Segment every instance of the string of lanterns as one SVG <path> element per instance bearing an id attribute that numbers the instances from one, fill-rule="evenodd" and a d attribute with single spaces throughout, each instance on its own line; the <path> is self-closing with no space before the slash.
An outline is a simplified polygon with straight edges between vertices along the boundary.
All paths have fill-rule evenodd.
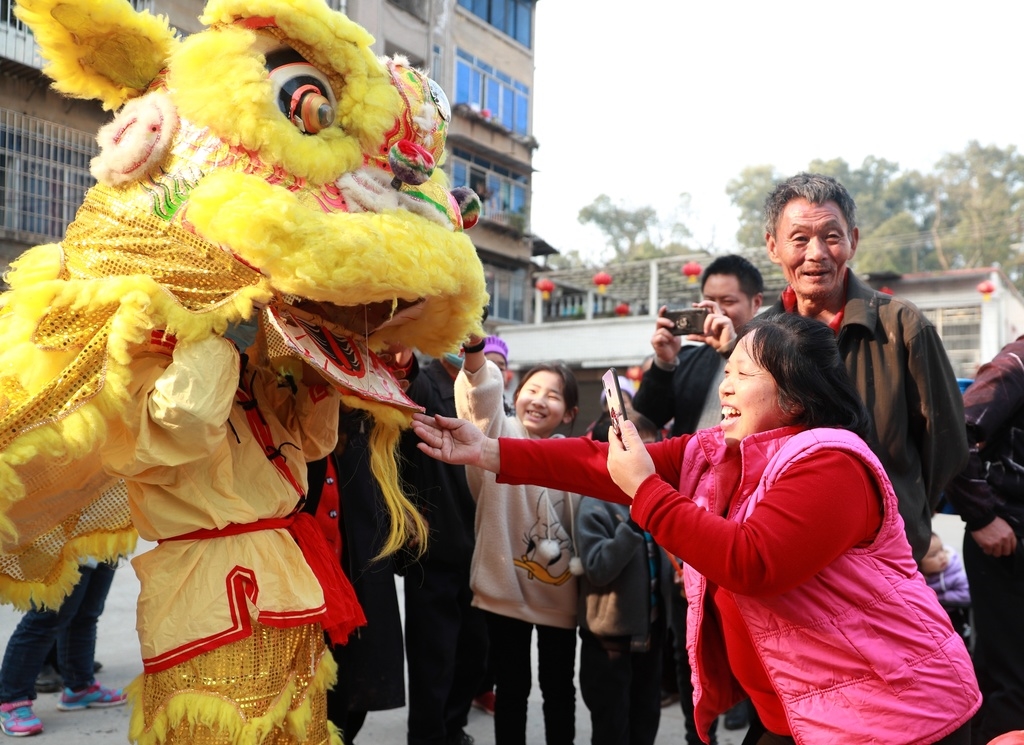
<path id="1" fill-rule="evenodd" d="M 614 281 L 613 276 L 603 270 L 593 275 L 592 282 L 599 294 L 605 294 L 608 288 Z M 704 269 L 698 262 L 691 260 L 681 267 L 681 274 L 687 278 L 688 283 L 694 284 Z M 555 283 L 547 277 L 542 277 L 535 282 L 535 289 L 541 292 L 543 300 L 548 300 L 556 287 Z M 615 308 L 615 313 L 620 316 L 628 315 L 630 310 L 628 302 L 621 302 Z"/>

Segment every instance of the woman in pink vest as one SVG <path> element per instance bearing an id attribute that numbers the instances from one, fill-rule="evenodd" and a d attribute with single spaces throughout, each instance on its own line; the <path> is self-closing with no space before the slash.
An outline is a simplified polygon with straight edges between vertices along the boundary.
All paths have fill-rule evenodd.
<path id="1" fill-rule="evenodd" d="M 869 418 L 838 354 L 833 332 L 822 323 L 790 313 L 749 323 L 727 365 L 719 393 L 724 417 L 720 426 L 645 446 L 629 422 L 606 444 L 579 437 L 555 440 L 491 440 L 463 420 L 419 416 L 414 424 L 424 452 L 450 462 L 473 465 L 497 472 L 499 482 L 537 484 L 631 504 L 631 515 L 662 547 L 685 560 L 685 582 L 689 605 L 687 646 L 692 668 L 697 729 L 706 742 L 709 723 L 735 703 L 749 696 L 757 712 L 743 745 L 862 743 L 967 745 L 970 719 L 981 703 L 970 655 L 914 563 L 890 482 L 865 440 Z"/>

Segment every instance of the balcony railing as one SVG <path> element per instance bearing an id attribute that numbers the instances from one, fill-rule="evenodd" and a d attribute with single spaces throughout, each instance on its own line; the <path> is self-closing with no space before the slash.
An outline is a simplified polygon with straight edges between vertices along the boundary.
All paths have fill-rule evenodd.
<path id="1" fill-rule="evenodd" d="M 522 212 L 513 212 L 497 210 L 493 210 L 488 207 L 488 202 L 484 202 L 483 205 L 482 219 L 516 232 L 520 234 L 525 234 L 530 230 L 527 218 Z"/>
<path id="2" fill-rule="evenodd" d="M 543 322 L 591 319 L 618 315 L 615 310 L 623 301 L 615 296 L 598 294 L 592 291 L 574 291 L 563 288 L 548 300 L 541 300 Z M 629 315 L 646 315 L 646 307 L 635 308 L 631 306 Z"/>
<path id="3" fill-rule="evenodd" d="M 31 32 L 13 14 L 14 4 L 12 0 L 5 0 L 0 3 L 0 55 L 4 58 L 38 70 L 42 69 L 44 63 Z"/>

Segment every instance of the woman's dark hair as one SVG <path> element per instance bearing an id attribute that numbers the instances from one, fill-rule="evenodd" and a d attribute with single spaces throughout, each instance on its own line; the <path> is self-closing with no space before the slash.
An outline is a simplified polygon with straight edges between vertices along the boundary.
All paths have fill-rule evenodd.
<path id="1" fill-rule="evenodd" d="M 777 384 L 780 407 L 794 417 L 793 423 L 810 427 L 834 427 L 849 430 L 866 439 L 873 436 L 870 417 L 859 393 L 854 387 L 839 352 L 834 333 L 825 323 L 789 312 L 769 317 L 757 317 L 746 324 L 739 338 L 749 337 L 749 353 L 757 365 L 771 374 Z"/>
<path id="2" fill-rule="evenodd" d="M 536 373 L 546 371 L 556 375 L 562 380 L 562 392 L 567 414 L 572 413 L 573 422 L 578 411 L 579 394 L 577 380 L 569 367 L 561 361 L 551 363 L 542 363 L 535 366 L 523 375 L 513 394 L 513 401 L 517 400 L 521 390 L 529 379 Z"/>

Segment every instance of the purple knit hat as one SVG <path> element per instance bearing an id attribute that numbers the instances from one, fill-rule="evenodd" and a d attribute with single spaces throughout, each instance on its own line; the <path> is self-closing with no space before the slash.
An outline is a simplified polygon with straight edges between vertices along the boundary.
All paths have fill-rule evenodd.
<path id="1" fill-rule="evenodd" d="M 507 344 L 499 337 L 495 336 L 489 336 L 484 339 L 485 345 L 483 351 L 485 355 L 489 353 L 497 353 L 503 356 L 507 365 L 509 358 L 509 356 Z"/>

